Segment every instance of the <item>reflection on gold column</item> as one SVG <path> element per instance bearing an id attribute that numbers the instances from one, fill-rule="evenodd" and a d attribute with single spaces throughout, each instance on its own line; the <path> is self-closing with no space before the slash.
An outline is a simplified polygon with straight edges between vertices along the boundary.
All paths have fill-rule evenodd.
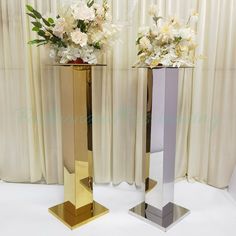
<path id="1" fill-rule="evenodd" d="M 92 117 L 92 65 L 78 65 L 68 66 L 64 65 L 61 75 L 61 102 L 62 124 L 62 151 L 64 163 L 64 189 L 65 203 L 56 206 L 49 209 L 49 211 L 69 227 L 72 229 L 88 222 L 108 212 L 108 209 L 93 201 L 93 139 L 92 126 L 93 122 Z"/>

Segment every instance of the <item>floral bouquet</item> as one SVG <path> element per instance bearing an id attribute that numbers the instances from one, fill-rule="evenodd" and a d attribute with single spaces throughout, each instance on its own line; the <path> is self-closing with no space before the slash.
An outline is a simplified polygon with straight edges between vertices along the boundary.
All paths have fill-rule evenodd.
<path id="1" fill-rule="evenodd" d="M 166 19 L 158 15 L 158 8 L 156 5 L 152 5 L 148 13 L 152 16 L 154 22 L 152 27 L 144 27 L 140 29 L 136 43 L 138 47 L 138 57 L 139 59 L 136 66 L 148 66 L 152 67 L 161 66 L 174 67 L 187 66 L 191 67 L 194 66 L 195 60 L 195 50 L 197 46 L 196 41 L 196 33 L 191 27 L 191 23 L 198 21 L 198 13 L 193 12 L 189 18 L 187 23 L 182 23 L 177 19 L 173 17 L 169 19 Z"/>
<path id="2" fill-rule="evenodd" d="M 104 52 L 114 39 L 118 31 L 118 27 L 112 24 L 111 23 L 111 17 L 109 13 L 109 6 L 106 0 L 101 4 L 96 3 L 95 0 L 77 0 L 74 4 L 65 6 L 61 9 L 55 20 L 51 17 L 44 17 L 30 5 L 26 6 L 28 11 L 27 13 L 32 19 L 33 28 L 32 30 L 36 32 L 39 38 L 29 42 L 30 45 L 35 44 L 38 46 L 45 45 L 49 45 L 50 49 L 50 57 L 54 58 L 58 62 L 65 64 L 66 63 L 81 63 L 96 64 L 98 60 L 98 53 Z"/>

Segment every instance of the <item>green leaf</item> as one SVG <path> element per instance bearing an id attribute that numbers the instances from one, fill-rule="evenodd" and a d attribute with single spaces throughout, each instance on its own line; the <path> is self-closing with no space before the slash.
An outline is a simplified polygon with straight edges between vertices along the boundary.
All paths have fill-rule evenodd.
<path id="1" fill-rule="evenodd" d="M 42 16 L 38 11 L 34 10 L 33 9 L 33 14 L 39 19 L 43 18 L 42 17 Z"/>
<path id="2" fill-rule="evenodd" d="M 43 42 L 37 45 L 37 47 L 44 45 L 45 45 L 49 42 L 48 41 L 44 41 L 46 42 Z"/>
<path id="3" fill-rule="evenodd" d="M 39 36 L 44 37 L 45 37 L 45 32 L 43 30 L 39 30 L 38 33 Z"/>
<path id="4" fill-rule="evenodd" d="M 49 27 L 52 25 L 46 20 L 47 19 L 42 18 L 45 25 Z"/>
<path id="5" fill-rule="evenodd" d="M 26 13 L 26 14 L 35 19 L 36 19 L 36 15 L 35 17 L 32 13 Z"/>
<path id="6" fill-rule="evenodd" d="M 175 40 L 178 44 L 182 39 L 182 37 L 179 37 L 175 38 Z"/>
<path id="7" fill-rule="evenodd" d="M 53 35 L 53 31 L 49 29 L 47 31 Z"/>
<path id="8" fill-rule="evenodd" d="M 79 20 L 78 23 L 77 27 L 82 31 L 80 32 L 86 33 L 87 31 L 87 27 L 86 23 L 82 20 Z"/>
<path id="9" fill-rule="evenodd" d="M 44 38 L 43 40 L 37 39 L 35 40 L 29 41 L 28 44 L 31 45 L 40 43 L 45 42 Z"/>
<path id="10" fill-rule="evenodd" d="M 37 22 L 31 22 L 35 27 L 42 28 L 42 24 L 40 22 L 36 21 Z"/>
<path id="11" fill-rule="evenodd" d="M 155 16 L 153 18 L 154 22 L 156 22 L 156 23 L 161 19 L 163 19 L 163 17 L 159 17 Z"/>
<path id="12" fill-rule="evenodd" d="M 100 43 L 98 42 L 96 42 L 93 46 L 95 47 L 93 48 L 100 49 L 101 49 Z"/>
<path id="13" fill-rule="evenodd" d="M 87 3 L 87 5 L 89 8 L 92 7 L 95 1 L 93 0 L 89 0 Z"/>
<path id="14" fill-rule="evenodd" d="M 33 27 L 32 30 L 33 31 L 37 32 L 41 29 L 37 27 Z"/>
<path id="15" fill-rule="evenodd" d="M 139 37 L 136 41 L 136 45 L 138 45 L 139 44 L 141 39 L 142 39 L 143 36 Z"/>
<path id="16" fill-rule="evenodd" d="M 51 18 L 48 18 L 48 22 L 51 24 L 55 23 L 53 22 L 55 21 Z"/>
<path id="17" fill-rule="evenodd" d="M 35 11 L 34 10 L 34 8 L 32 6 L 28 5 L 26 5 L 27 10 L 31 12 Z"/>
<path id="18" fill-rule="evenodd" d="M 137 55 L 141 55 L 143 53 L 142 49 L 141 51 L 139 51 Z"/>

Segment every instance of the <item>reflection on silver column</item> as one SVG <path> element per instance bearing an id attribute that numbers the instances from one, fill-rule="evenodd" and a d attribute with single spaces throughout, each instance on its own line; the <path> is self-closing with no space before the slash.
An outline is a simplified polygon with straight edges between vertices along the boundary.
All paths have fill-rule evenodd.
<path id="1" fill-rule="evenodd" d="M 146 186 L 148 183 L 147 179 L 154 179 L 158 184 L 150 191 L 145 193 L 145 202 L 137 206 L 129 211 L 134 215 L 153 223 L 157 226 L 166 231 L 170 227 L 179 220 L 183 218 L 189 211 L 186 209 L 176 205 L 173 203 L 174 199 L 175 162 L 176 138 L 177 105 L 178 97 L 178 84 L 179 68 L 165 68 L 159 67 L 154 69 L 148 69 L 147 88 L 147 108 L 146 131 L 146 153 L 145 158 L 150 159 L 144 163 L 148 163 L 145 169 Z"/>

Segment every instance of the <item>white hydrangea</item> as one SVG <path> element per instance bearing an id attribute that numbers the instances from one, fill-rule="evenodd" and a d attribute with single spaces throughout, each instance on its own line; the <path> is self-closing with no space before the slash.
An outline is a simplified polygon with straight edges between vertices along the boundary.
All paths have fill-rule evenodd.
<path id="1" fill-rule="evenodd" d="M 94 51 L 94 48 L 90 47 L 86 47 L 88 48 L 85 48 L 80 51 L 81 55 L 81 59 L 82 57 L 84 61 L 90 64 L 97 64 L 97 57 Z"/>
<path id="2" fill-rule="evenodd" d="M 59 48 L 58 53 L 59 54 L 57 54 L 60 59 L 60 63 L 65 64 L 69 62 L 70 61 L 75 61 L 77 58 L 81 58 L 80 57 L 79 49 L 77 48 L 72 47 L 68 47 L 66 48 Z"/>

